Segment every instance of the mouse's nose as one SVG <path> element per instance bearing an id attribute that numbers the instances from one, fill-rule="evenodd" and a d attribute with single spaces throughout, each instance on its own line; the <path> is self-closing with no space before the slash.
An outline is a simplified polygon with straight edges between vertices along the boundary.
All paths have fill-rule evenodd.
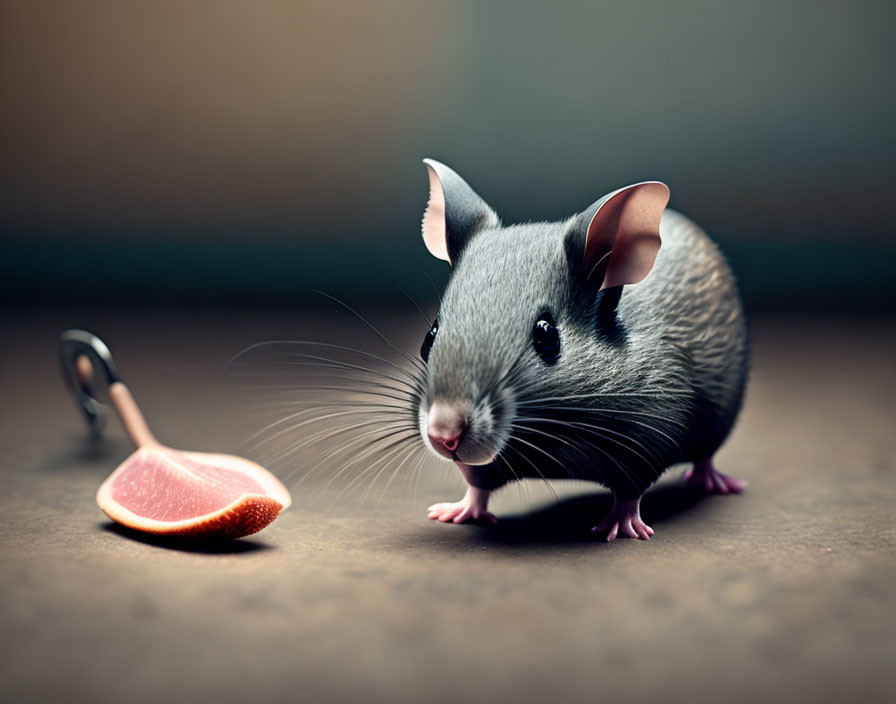
<path id="1" fill-rule="evenodd" d="M 467 428 L 466 414 L 458 406 L 437 400 L 431 406 L 428 417 L 428 436 L 434 449 L 445 457 L 451 458 L 458 446 Z"/>

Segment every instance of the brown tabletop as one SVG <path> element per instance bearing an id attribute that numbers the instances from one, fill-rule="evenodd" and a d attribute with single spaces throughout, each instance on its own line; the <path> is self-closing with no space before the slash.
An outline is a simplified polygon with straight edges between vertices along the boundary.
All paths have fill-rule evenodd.
<path id="1" fill-rule="evenodd" d="M 752 481 L 744 496 L 699 499 L 683 488 L 675 468 L 644 498 L 643 515 L 658 533 L 649 543 L 620 540 L 607 545 L 586 533 L 609 507 L 609 494 L 600 487 L 555 484 L 558 499 L 538 484 L 504 489 L 491 504 L 501 523 L 495 527 L 441 525 L 426 520 L 424 508 L 434 501 L 460 498 L 463 483 L 450 468 L 424 463 L 420 476 L 378 480 L 364 501 L 333 476 L 326 456 L 346 439 L 341 434 L 269 466 L 291 486 L 312 464 L 318 469 L 294 489 L 295 505 L 260 534 L 219 547 L 144 539 L 116 528 L 93 503 L 97 486 L 132 450 L 114 418 L 101 441 L 90 442 L 58 377 L 54 346 L 58 331 L 73 323 L 103 335 L 158 438 L 176 448 L 236 452 L 264 462 L 266 450 L 249 439 L 271 414 L 261 382 L 252 392 L 213 375 L 232 353 L 257 340 L 306 337 L 374 344 L 356 323 L 316 312 L 47 310 L 4 311 L 0 355 L 0 591 L 2 595 L 0 697 L 5 701 L 480 701 L 838 701 L 892 695 L 896 640 L 894 530 L 896 495 L 896 330 L 892 320 L 779 318 L 755 320 L 755 363 L 745 413 L 719 457 L 719 469 Z M 381 311 L 373 315 L 411 351 L 426 330 L 422 320 Z"/>

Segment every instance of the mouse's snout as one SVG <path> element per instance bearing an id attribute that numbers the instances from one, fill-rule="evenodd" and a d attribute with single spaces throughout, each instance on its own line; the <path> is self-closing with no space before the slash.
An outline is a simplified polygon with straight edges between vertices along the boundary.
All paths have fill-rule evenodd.
<path id="1" fill-rule="evenodd" d="M 427 433 L 432 446 L 438 453 L 448 458 L 452 458 L 459 445 L 468 426 L 467 412 L 461 404 L 436 401 L 431 406 L 428 414 Z"/>
<path id="2" fill-rule="evenodd" d="M 418 409 L 419 432 L 424 443 L 433 453 L 443 458 L 468 465 L 484 465 L 492 463 L 508 440 L 510 419 L 514 412 L 513 405 L 503 398 L 497 399 L 493 397 L 474 399 L 452 394 L 436 394 L 428 407 L 424 401 Z"/>

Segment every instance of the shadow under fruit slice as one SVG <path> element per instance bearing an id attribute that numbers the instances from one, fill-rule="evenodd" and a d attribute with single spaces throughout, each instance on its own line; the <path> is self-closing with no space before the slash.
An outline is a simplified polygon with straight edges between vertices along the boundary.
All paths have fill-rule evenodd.
<path id="1" fill-rule="evenodd" d="M 142 446 L 110 475 L 97 491 L 97 503 L 110 518 L 130 528 L 156 534 L 202 537 L 238 538 L 258 531 L 270 524 L 290 502 L 290 496 L 284 486 L 263 467 L 244 459 L 230 455 L 182 452 L 157 444 L 153 446 Z"/>

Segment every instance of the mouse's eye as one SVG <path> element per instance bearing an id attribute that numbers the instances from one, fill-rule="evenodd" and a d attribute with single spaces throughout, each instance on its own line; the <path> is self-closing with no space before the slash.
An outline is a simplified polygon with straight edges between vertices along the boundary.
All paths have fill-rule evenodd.
<path id="1" fill-rule="evenodd" d="M 424 362 L 427 362 L 429 357 L 430 352 L 435 340 L 438 329 L 438 320 L 436 320 L 424 338 L 423 342 L 420 349 L 420 355 Z"/>
<path id="2" fill-rule="evenodd" d="M 534 349 L 545 362 L 552 365 L 556 360 L 560 351 L 560 340 L 559 333 L 554 320 L 550 313 L 546 312 L 540 315 L 533 326 L 532 335 L 532 340 Z"/>

